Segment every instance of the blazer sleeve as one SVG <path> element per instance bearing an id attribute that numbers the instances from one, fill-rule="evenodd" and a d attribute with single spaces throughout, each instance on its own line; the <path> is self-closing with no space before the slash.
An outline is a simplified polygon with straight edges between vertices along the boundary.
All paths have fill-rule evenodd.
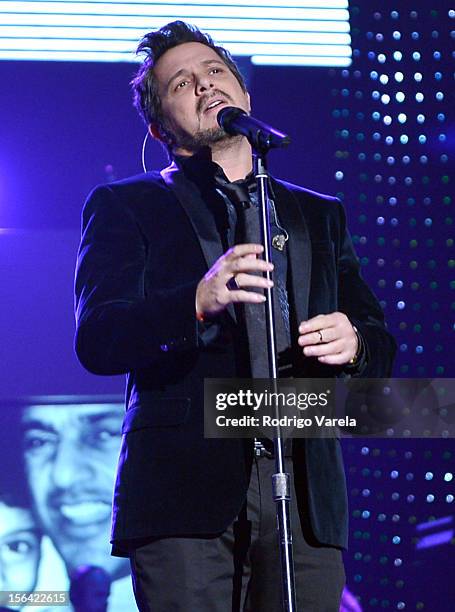
<path id="1" fill-rule="evenodd" d="M 86 369 L 95 374 L 114 375 L 149 366 L 166 353 L 191 349 L 197 347 L 197 322 L 195 316 L 195 296 L 198 280 L 166 290 L 157 290 L 146 295 L 144 279 L 147 253 L 147 243 L 136 219 L 129 206 L 122 202 L 110 186 L 100 186 L 91 193 L 83 209 L 82 222 L 82 236 L 77 258 L 75 285 L 75 304 L 76 324 L 75 349 L 79 360 Z"/>
<path id="2" fill-rule="evenodd" d="M 392 335 L 388 332 L 382 309 L 376 297 L 362 277 L 358 258 L 355 252 L 351 237 L 346 224 L 346 214 L 343 206 L 339 201 L 340 221 L 340 242 L 338 278 L 338 298 L 339 310 L 347 315 L 352 324 L 356 326 L 363 339 L 365 353 L 360 368 L 356 371 L 346 367 L 346 372 L 354 376 L 361 376 L 367 378 L 382 378 L 391 376 L 393 363 L 396 351 L 396 342 Z"/>

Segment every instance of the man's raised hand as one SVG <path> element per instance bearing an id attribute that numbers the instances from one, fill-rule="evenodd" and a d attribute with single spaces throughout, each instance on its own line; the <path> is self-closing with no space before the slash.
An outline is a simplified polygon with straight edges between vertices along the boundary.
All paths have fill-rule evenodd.
<path id="1" fill-rule="evenodd" d="M 262 303 L 266 299 L 262 292 L 247 289 L 265 289 L 273 286 L 273 282 L 263 277 L 261 273 L 273 270 L 273 265 L 257 257 L 263 252 L 263 245 L 250 243 L 248 244 L 239 244 L 231 248 L 218 259 L 208 271 L 198 285 L 196 293 L 196 311 L 198 315 L 207 316 L 214 315 L 224 310 L 229 303 Z"/>

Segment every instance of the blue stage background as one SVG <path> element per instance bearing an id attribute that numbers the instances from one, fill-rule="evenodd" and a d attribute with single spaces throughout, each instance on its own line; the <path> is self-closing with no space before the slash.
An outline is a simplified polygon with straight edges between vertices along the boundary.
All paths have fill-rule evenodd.
<path id="1" fill-rule="evenodd" d="M 353 2 L 350 7 L 353 62 L 349 68 L 251 66 L 242 58 L 253 101 L 253 113 L 293 136 L 289 150 L 270 154 L 270 169 L 275 175 L 325 193 L 337 194 L 344 202 L 363 274 L 381 301 L 390 329 L 400 345 L 393 375 L 404 377 L 454 377 L 455 286 L 453 160 L 455 144 L 454 51 L 455 10 L 446 2 Z M 116 403 L 121 421 L 122 378 L 92 377 L 78 365 L 73 352 L 72 282 L 82 203 L 93 185 L 142 172 L 140 157 L 145 128 L 132 107 L 128 84 L 136 67 L 127 63 L 0 61 L 0 102 L 2 114 L 0 145 L 0 360 L 2 367 L 0 394 L 4 425 L 2 489 L 27 481 L 16 458 L 22 453 L 20 430 L 23 411 L 30 404 L 55 407 L 56 414 L 66 406 Z M 344 441 L 350 501 L 351 545 L 346 557 L 349 589 L 357 595 L 363 609 L 450 611 L 455 608 L 454 565 L 455 525 L 454 441 L 363 441 Z M 54 589 L 66 584 L 66 570 L 48 538 L 44 543 L 47 567 L 40 566 L 40 586 Z M 152 170 L 167 164 L 160 145 L 147 143 L 147 165 Z M 106 527 L 106 557 L 110 554 Z"/>

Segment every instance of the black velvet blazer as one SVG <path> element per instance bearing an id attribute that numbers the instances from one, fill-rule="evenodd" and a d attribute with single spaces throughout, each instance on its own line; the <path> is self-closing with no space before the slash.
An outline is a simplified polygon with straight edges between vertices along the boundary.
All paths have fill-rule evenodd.
<path id="1" fill-rule="evenodd" d="M 152 172 L 94 189 L 83 210 L 82 239 L 78 255 L 75 286 L 77 331 L 74 345 L 80 362 L 91 372 L 102 375 L 127 374 L 126 411 L 114 498 L 112 537 L 115 555 L 151 536 L 206 534 L 220 533 L 235 519 L 245 499 L 252 460 L 252 441 L 203 439 L 203 378 L 239 376 L 236 359 L 237 327 L 232 306 L 220 318 L 225 340 L 214 348 L 200 346 L 195 315 L 196 285 L 223 251 L 216 225 L 197 187 L 174 165 L 160 173 Z M 271 181 L 280 222 L 289 233 L 288 253 L 292 282 L 289 292 L 295 341 L 298 323 L 321 313 L 343 311 L 358 328 L 365 342 L 367 363 L 357 375 L 372 378 L 390 376 L 396 343 L 386 330 L 382 311 L 375 297 L 361 277 L 358 261 L 348 232 L 344 210 L 339 201 L 281 181 Z M 318 542 L 343 547 L 347 544 L 347 502 L 340 442 L 336 439 L 319 440 L 293 440 L 295 480 L 301 517 L 311 528 Z M 296 376 L 334 377 L 343 373 L 343 367 L 320 364 L 315 358 L 305 358 L 295 345 L 294 360 Z"/>

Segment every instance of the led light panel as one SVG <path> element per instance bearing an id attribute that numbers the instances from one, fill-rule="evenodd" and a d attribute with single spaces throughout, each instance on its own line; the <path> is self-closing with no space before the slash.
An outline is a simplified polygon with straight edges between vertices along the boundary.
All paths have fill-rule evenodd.
<path id="1" fill-rule="evenodd" d="M 194 0 L 188 4 L 173 0 L 159 3 L 138 0 L 134 2 L 93 0 L 85 2 L 28 0 L 20 2 L 0 1 L 0 59 L 23 60 L 122 61 L 135 62 L 135 49 L 145 32 L 157 29 L 169 22 L 179 19 L 193 24 L 212 35 L 216 42 L 226 47 L 234 56 L 251 56 L 254 64 L 271 65 L 298 65 L 347 66 L 351 64 L 351 41 L 347 0 L 284 0 L 283 4 L 275 0 L 216 0 L 209 2 Z"/>

